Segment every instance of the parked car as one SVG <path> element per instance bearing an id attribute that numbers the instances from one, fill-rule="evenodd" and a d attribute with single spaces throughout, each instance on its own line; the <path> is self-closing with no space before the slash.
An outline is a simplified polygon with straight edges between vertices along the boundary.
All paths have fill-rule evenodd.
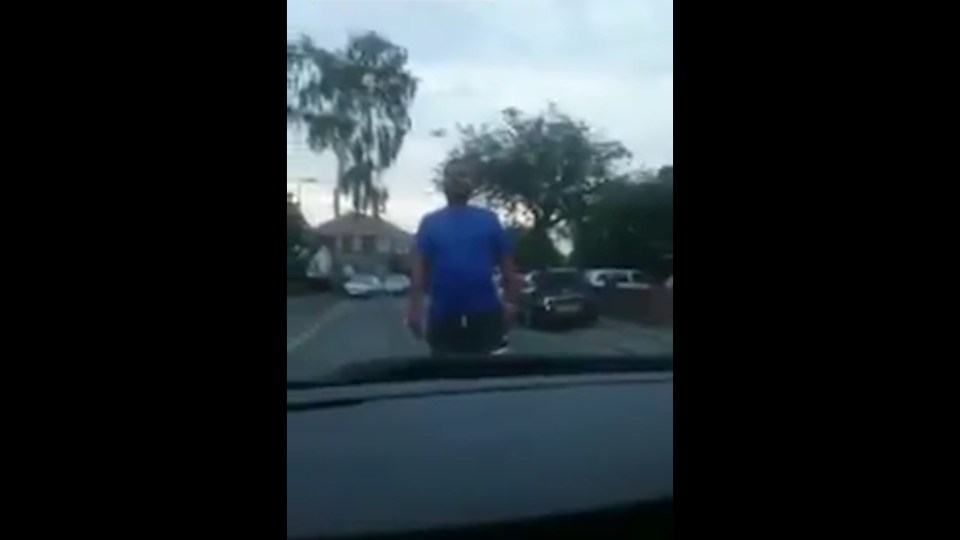
<path id="1" fill-rule="evenodd" d="M 351 277 L 343 286 L 344 291 L 351 297 L 367 297 L 379 294 L 383 289 L 383 285 L 377 276 L 358 274 Z"/>
<path id="2" fill-rule="evenodd" d="M 383 282 L 383 289 L 387 294 L 396 295 L 406 294 L 409 290 L 411 283 L 409 278 L 402 274 L 393 274 L 386 276 Z"/>
<path id="3" fill-rule="evenodd" d="M 586 271 L 585 276 L 591 287 L 595 289 L 603 289 L 612 286 L 616 288 L 627 289 L 650 289 L 655 280 L 640 270 L 619 268 L 594 268 Z"/>
<path id="4" fill-rule="evenodd" d="M 576 269 L 556 268 L 531 272 L 525 276 L 519 304 L 519 317 L 521 324 L 533 327 L 549 326 L 559 324 L 591 324 L 597 321 L 598 315 L 597 302 L 591 289 L 582 272 Z"/>

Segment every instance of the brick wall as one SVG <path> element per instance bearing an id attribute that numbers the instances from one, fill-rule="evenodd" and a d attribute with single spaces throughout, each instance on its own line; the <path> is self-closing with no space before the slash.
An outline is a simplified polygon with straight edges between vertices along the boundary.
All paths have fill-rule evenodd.
<path id="1" fill-rule="evenodd" d="M 672 326 L 673 318 L 673 290 L 662 287 L 657 287 L 652 289 L 640 290 L 623 289 L 609 290 L 601 290 L 598 297 L 600 313 L 602 316 L 657 326 Z"/>

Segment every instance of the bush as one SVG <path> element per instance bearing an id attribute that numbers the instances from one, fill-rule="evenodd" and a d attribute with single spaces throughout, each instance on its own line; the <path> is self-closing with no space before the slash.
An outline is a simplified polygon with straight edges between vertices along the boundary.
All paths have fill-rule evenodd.
<path id="1" fill-rule="evenodd" d="M 298 256 L 297 254 L 287 252 L 287 280 L 306 280 L 306 270 L 309 257 Z"/>

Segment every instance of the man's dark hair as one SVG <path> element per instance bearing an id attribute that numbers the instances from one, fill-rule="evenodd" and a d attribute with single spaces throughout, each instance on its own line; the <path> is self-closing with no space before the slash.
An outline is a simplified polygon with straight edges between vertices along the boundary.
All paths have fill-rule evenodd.
<path id="1" fill-rule="evenodd" d="M 466 204 L 475 191 L 477 175 L 476 164 L 471 160 L 461 157 L 451 159 L 447 162 L 443 169 L 442 187 L 449 204 Z"/>

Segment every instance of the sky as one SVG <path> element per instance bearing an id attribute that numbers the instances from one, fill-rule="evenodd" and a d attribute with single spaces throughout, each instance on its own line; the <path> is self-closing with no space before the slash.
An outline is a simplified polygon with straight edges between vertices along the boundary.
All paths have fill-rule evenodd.
<path id="1" fill-rule="evenodd" d="M 443 205 L 443 198 L 432 190 L 433 171 L 456 141 L 456 137 L 435 138 L 430 132 L 442 128 L 452 134 L 454 125 L 497 121 L 503 108 L 513 106 L 531 114 L 543 110 L 551 100 L 563 111 L 585 121 L 606 136 L 621 141 L 634 154 L 632 166 L 656 167 L 673 162 L 673 0 L 287 0 L 287 40 L 308 34 L 318 45 L 336 49 L 345 45 L 349 33 L 373 30 L 408 49 L 410 69 L 420 80 L 411 111 L 412 125 L 396 163 L 382 175 L 391 193 L 385 218 L 413 232 L 423 214 Z M 332 218 L 332 189 L 336 168 L 333 155 L 308 152 L 300 136 L 287 130 L 287 190 L 296 193 L 298 179 L 315 178 L 318 183 L 302 185 L 305 216 L 313 224 Z"/>

